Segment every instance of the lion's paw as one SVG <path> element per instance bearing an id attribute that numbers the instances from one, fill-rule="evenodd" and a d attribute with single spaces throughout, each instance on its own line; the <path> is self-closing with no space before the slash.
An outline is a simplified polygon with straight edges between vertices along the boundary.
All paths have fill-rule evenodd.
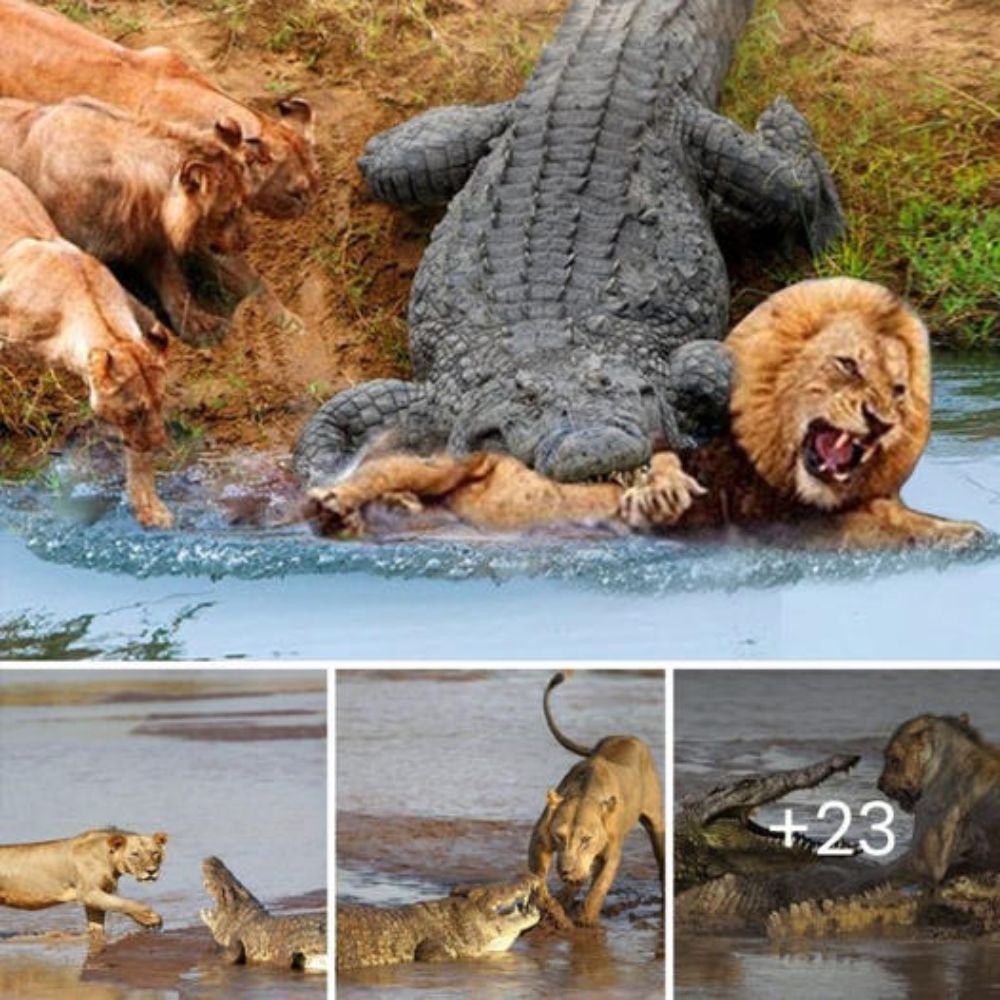
<path id="1" fill-rule="evenodd" d="M 656 526 L 669 526 L 678 522 L 697 497 L 705 495 L 707 491 L 696 479 L 685 473 L 677 456 L 671 453 L 664 453 L 654 456 L 650 475 L 646 483 L 625 490 L 619 505 L 619 515 L 629 526 L 641 530 Z"/>
<path id="2" fill-rule="evenodd" d="M 359 506 L 351 502 L 341 486 L 313 488 L 309 493 L 309 502 L 305 513 L 307 518 L 315 521 L 321 534 L 337 534 L 360 535 L 364 533 L 364 523 Z"/>

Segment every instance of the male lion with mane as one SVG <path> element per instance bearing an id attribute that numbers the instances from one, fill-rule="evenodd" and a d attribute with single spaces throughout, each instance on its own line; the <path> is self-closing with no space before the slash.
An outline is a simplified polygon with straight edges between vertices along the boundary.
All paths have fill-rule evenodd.
<path id="1" fill-rule="evenodd" d="M 170 527 L 172 516 L 156 494 L 152 453 L 168 441 L 161 412 L 166 385 L 167 331 L 153 320 L 140 329 L 126 294 L 105 266 L 61 237 L 40 203 L 20 180 L 0 168 L 0 353 L 7 348 L 73 371 L 88 383 L 91 410 L 119 430 L 126 450 L 126 488 L 137 520 L 145 526 Z"/>
<path id="2" fill-rule="evenodd" d="M 515 530 L 584 520 L 670 534 L 734 526 L 769 537 L 780 524 L 789 541 L 820 547 L 867 548 L 919 545 L 958 547 L 981 539 L 984 530 L 974 523 L 948 520 L 909 509 L 900 498 L 900 490 L 912 472 L 929 439 L 931 399 L 930 356 L 927 331 L 915 313 L 886 288 L 851 278 L 808 280 L 772 295 L 735 327 L 725 342 L 734 362 L 729 432 L 692 452 L 655 454 L 645 481 L 627 488 L 616 483 L 556 483 L 509 456 L 489 453 L 426 458 L 404 453 L 380 453 L 377 448 L 343 479 L 311 490 L 306 512 L 323 532 L 367 533 L 384 519 L 386 507 L 403 507 L 410 515 L 408 526 L 422 527 L 429 512 L 484 530 Z"/>
<path id="3" fill-rule="evenodd" d="M 162 832 L 146 835 L 111 827 L 86 831 L 74 837 L 48 841 L 0 846 L 0 905 L 27 910 L 41 909 L 69 902 L 81 902 L 85 909 L 91 946 L 98 949 L 103 945 L 105 913 L 123 912 L 144 927 L 160 927 L 163 919 L 150 908 L 115 894 L 119 878 L 126 873 L 139 881 L 155 881 L 158 877 L 168 836 Z"/>

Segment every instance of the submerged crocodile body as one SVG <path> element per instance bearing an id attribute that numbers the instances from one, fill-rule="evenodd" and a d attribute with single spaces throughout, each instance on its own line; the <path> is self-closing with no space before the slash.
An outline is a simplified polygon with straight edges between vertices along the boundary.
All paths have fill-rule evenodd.
<path id="1" fill-rule="evenodd" d="M 509 949 L 520 933 L 538 922 L 540 913 L 534 901 L 539 881 L 531 876 L 513 883 L 480 886 L 455 891 L 447 898 L 388 908 L 338 903 L 336 923 L 337 970 L 345 970 L 407 962 L 472 958 Z"/>
<path id="2" fill-rule="evenodd" d="M 712 227 L 716 223 L 792 236 L 817 249 L 842 232 L 843 220 L 829 173 L 802 115 L 780 97 L 763 113 L 752 135 L 712 111 L 753 0 L 574 0 L 522 93 L 510 103 L 433 110 L 372 140 L 359 164 L 376 195 L 399 204 L 422 204 L 454 197 L 425 254 L 410 294 L 409 325 L 414 381 L 380 380 L 357 385 L 328 401 L 307 425 L 296 447 L 296 472 L 311 484 L 338 474 L 364 442 L 386 431 L 397 446 L 423 451 L 504 451 L 559 481 L 578 481 L 639 467 L 656 447 L 682 448 L 717 430 L 727 411 L 729 364 L 718 342 L 727 329 L 729 289 L 725 266 Z"/>
<path id="3" fill-rule="evenodd" d="M 326 971 L 328 963 L 327 954 L 326 915 L 320 914 L 274 916 L 241 884 L 219 858 L 209 857 L 202 862 L 203 880 L 206 889 L 216 902 L 216 909 L 200 911 L 201 919 L 209 928 L 216 943 L 224 948 L 227 960 L 234 962 L 258 963 L 306 971 Z"/>
<path id="4" fill-rule="evenodd" d="M 775 940 L 852 933 L 864 933 L 891 928 L 905 928 L 935 937 L 978 937 L 1000 932 L 1000 872 L 952 877 L 935 889 L 906 890 L 885 885 L 841 899 L 806 900 L 770 914 L 767 919 L 767 935 Z"/>

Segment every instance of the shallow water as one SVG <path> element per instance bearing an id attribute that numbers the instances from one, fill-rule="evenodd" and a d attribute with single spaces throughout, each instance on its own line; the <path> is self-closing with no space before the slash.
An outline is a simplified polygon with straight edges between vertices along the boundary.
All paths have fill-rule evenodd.
<path id="1" fill-rule="evenodd" d="M 425 540 L 382 544 L 336 543 L 315 539 L 302 527 L 229 527 L 226 514 L 251 507 L 272 523 L 293 508 L 287 478 L 261 469 L 261 460 L 232 455 L 227 485 L 198 467 L 167 478 L 164 492 L 178 516 L 178 531 L 144 532 L 129 518 L 113 488 L 97 489 L 88 481 L 71 485 L 72 459 L 63 459 L 49 478 L 61 480 L 63 493 L 37 485 L 0 488 L 0 651 L 11 659 L 27 656 L 341 658 L 541 657 L 798 658 L 972 658 L 996 656 L 995 594 L 1000 583 L 1000 543 L 996 539 L 963 556 L 934 553 L 834 555 L 630 538 L 598 541 Z M 975 519 L 1000 533 L 1000 359 L 988 356 L 940 356 L 936 370 L 936 434 L 904 496 L 913 506 L 948 516 Z M 912 607 L 934 607 L 938 614 L 913 616 Z"/>
<path id="2" fill-rule="evenodd" d="M 286 998 L 325 996 L 325 977 L 289 985 L 288 977 L 262 970 L 225 969 L 201 928 L 197 910 L 212 904 L 201 885 L 201 858 L 216 853 L 261 900 L 280 907 L 291 897 L 309 896 L 313 908 L 326 883 L 326 747 L 319 734 L 325 721 L 325 692 L 268 693 L 260 681 L 275 680 L 274 671 L 228 672 L 226 680 L 245 679 L 246 696 L 199 697 L 92 704 L 5 705 L 0 710 L 0 843 L 16 843 L 64 837 L 111 824 L 140 832 L 167 831 L 169 838 L 161 874 L 155 883 L 138 883 L 126 875 L 119 884 L 119 894 L 146 903 L 162 915 L 167 932 L 198 928 L 191 936 L 191 969 L 181 965 L 182 981 L 149 996 Z M 0 973 L 25 990 L 37 979 L 79 976 L 86 950 L 82 906 L 71 904 L 31 912 L 0 908 Z M 0 687 L 24 683 L 55 688 L 71 681 L 64 673 L 0 671 Z M 126 995 L 114 969 L 86 972 L 102 981 L 80 989 L 80 997 Z M 170 936 L 143 932 L 128 940 L 137 964 L 148 947 L 151 967 Z M 109 914 L 106 926 L 111 940 L 132 934 L 137 925 L 123 915 Z M 121 683 L 133 699 L 144 681 L 133 675 Z M 75 682 L 114 675 L 86 673 Z M 145 679 L 163 679 L 159 671 L 143 671 Z M 206 682 L 221 675 L 201 671 Z M 288 675 L 285 688 L 303 675 Z M 311 672 L 312 688 L 321 673 Z"/>
<path id="3" fill-rule="evenodd" d="M 841 799 L 856 811 L 865 801 L 884 798 L 876 787 L 885 743 L 898 724 L 920 713 L 955 714 L 966 711 L 988 739 L 1000 740 L 1000 673 L 963 668 L 913 671 L 678 671 L 675 678 L 675 791 L 680 798 L 746 773 L 800 766 L 837 752 L 862 754 L 861 762 L 848 774 L 836 776 L 815 789 L 800 791 L 758 811 L 757 820 L 765 825 L 782 821 L 785 807 L 792 807 L 796 822 L 810 821 L 810 836 L 831 834 L 837 822 L 815 820 L 815 810 L 824 800 Z M 769 1000 L 776 997 L 863 997 L 878 1000 L 924 1000 L 1000 996 L 1000 943 L 993 941 L 914 941 L 892 936 L 853 937 L 798 943 L 791 949 L 778 948 L 761 937 L 695 936 L 681 932 L 676 942 L 675 961 L 679 1000 Z M 904 851 L 912 834 L 912 818 L 898 811 L 892 826 L 897 844 L 889 859 Z M 866 834 L 866 824 L 858 816 L 847 834 L 853 838 Z"/>
<path id="4" fill-rule="evenodd" d="M 525 864 L 531 827 L 542 808 L 546 790 L 556 784 L 575 759 L 553 741 L 542 718 L 541 698 L 550 670 L 459 673 L 337 672 L 337 897 L 370 904 L 393 905 L 445 896 L 453 885 L 509 879 Z M 473 961 L 442 964 L 410 964 L 337 975 L 337 998 L 392 996 L 466 997 L 562 996 L 585 998 L 660 998 L 664 991 L 663 932 L 655 862 L 645 833 L 640 828 L 629 835 L 622 871 L 607 901 L 621 910 L 602 919 L 602 929 L 569 938 L 532 933 L 522 936 L 509 953 Z M 663 674 L 580 672 L 552 695 L 554 716 L 567 736 L 587 744 L 613 732 L 637 734 L 649 743 L 662 776 L 665 731 Z M 369 828 L 375 848 L 363 836 Z"/>

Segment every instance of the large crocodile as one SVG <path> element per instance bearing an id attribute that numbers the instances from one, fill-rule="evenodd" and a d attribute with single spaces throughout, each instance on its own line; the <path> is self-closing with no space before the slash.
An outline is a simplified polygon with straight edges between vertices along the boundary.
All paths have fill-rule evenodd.
<path id="1" fill-rule="evenodd" d="M 906 855 L 889 866 L 858 857 L 821 857 L 816 853 L 817 843 L 799 835 L 790 848 L 783 845 L 782 838 L 755 823 L 750 816 L 758 806 L 775 801 L 795 790 L 811 788 L 854 765 L 858 756 L 838 755 L 806 767 L 743 778 L 682 802 L 675 826 L 675 923 L 679 929 L 723 931 L 746 930 L 764 931 L 774 940 L 871 932 L 893 927 L 938 937 L 973 937 L 1000 932 L 1000 873 L 988 870 L 954 875 L 937 886 L 921 885 L 913 876 Z"/>
<path id="2" fill-rule="evenodd" d="M 713 789 L 706 794 L 682 801 L 675 825 L 675 922 L 680 926 L 717 929 L 764 929 L 769 915 L 800 901 L 851 894 L 877 882 L 878 866 L 856 856 L 822 857 L 817 854 L 818 843 L 798 834 L 790 847 L 785 847 L 782 837 L 752 821 L 753 810 L 797 790 L 812 788 L 853 766 L 860 759 L 855 755 L 836 755 L 809 766 L 761 775 L 752 775 Z M 856 849 L 845 842 L 837 847 Z"/>
<path id="3" fill-rule="evenodd" d="M 354 386 L 329 400 L 309 422 L 296 446 L 296 472 L 312 485 L 340 472 L 364 441 L 389 430 L 396 446 L 425 451 L 503 450 L 557 480 L 578 481 L 642 466 L 655 446 L 684 447 L 717 430 L 727 411 L 729 365 L 718 343 L 727 327 L 729 288 L 725 266 L 712 227 L 717 222 L 800 239 L 815 251 L 842 232 L 843 220 L 829 171 L 802 116 L 782 97 L 773 102 L 749 134 L 711 110 L 754 0 L 573 0 L 556 34 L 518 98 L 502 104 L 432 110 L 372 140 L 359 164 L 376 196 L 402 204 L 432 202 L 456 194 L 432 237 L 414 281 L 408 315 L 414 381 L 378 380 Z"/>
<path id="4" fill-rule="evenodd" d="M 266 964 L 312 972 L 327 971 L 326 914 L 273 916 L 230 871 L 220 859 L 210 856 L 203 861 L 202 869 L 204 886 L 217 903 L 214 910 L 200 910 L 201 919 L 209 928 L 216 943 L 223 947 L 227 961 Z"/>
<path id="5" fill-rule="evenodd" d="M 354 904 L 338 904 L 336 911 L 336 962 L 338 970 L 342 970 L 415 961 L 432 961 L 475 957 L 508 950 L 522 931 L 539 922 L 540 912 L 535 902 L 539 879 L 527 876 L 515 882 L 455 889 L 450 897 L 395 907 L 383 908 Z"/>

